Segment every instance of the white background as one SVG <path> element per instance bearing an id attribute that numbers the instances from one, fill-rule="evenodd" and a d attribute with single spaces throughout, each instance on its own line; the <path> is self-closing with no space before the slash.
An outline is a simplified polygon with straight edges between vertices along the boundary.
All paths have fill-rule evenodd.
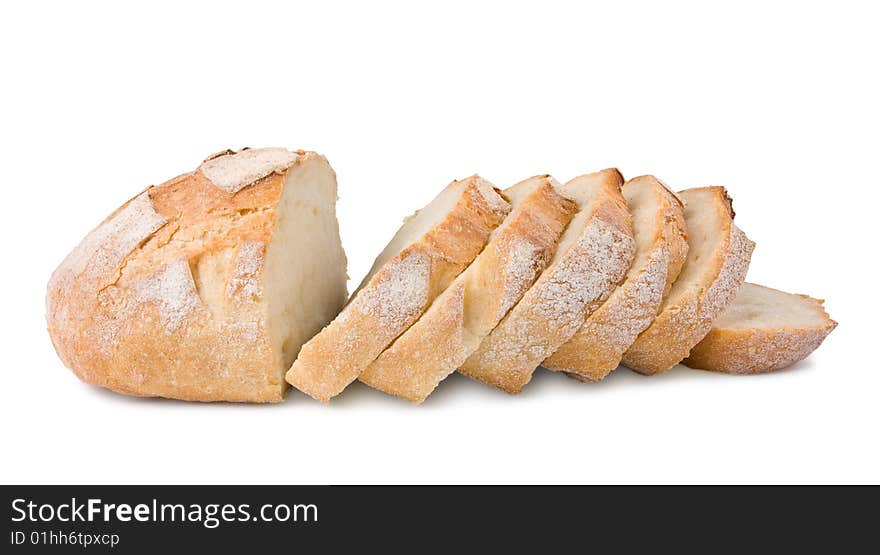
<path id="1" fill-rule="evenodd" d="M 411 2 L 163 3 L 17 2 L 0 7 L 3 208 L 1 482 L 48 483 L 723 482 L 880 482 L 876 274 L 878 115 L 878 19 L 869 2 L 737 2 L 724 9 L 707 2 L 489 3 L 443 1 L 430 8 Z M 339 175 L 339 220 L 354 286 L 405 215 L 429 201 L 449 180 L 478 172 L 502 188 L 533 174 L 549 172 L 561 180 L 613 165 L 629 177 L 652 172 L 676 188 L 723 183 L 733 196 L 739 224 L 757 243 L 749 280 L 827 299 L 827 309 L 841 325 L 813 356 L 790 371 L 758 377 L 733 377 L 679 368 L 649 379 L 621 369 L 600 384 L 586 385 L 543 371 L 515 398 L 454 375 L 420 408 L 357 385 L 326 407 L 295 391 L 275 406 L 209 405 L 127 398 L 80 383 L 57 359 L 45 331 L 43 297 L 49 274 L 69 250 L 110 211 L 145 187 L 192 169 L 209 153 L 248 145 L 314 149 L 327 155 Z"/>

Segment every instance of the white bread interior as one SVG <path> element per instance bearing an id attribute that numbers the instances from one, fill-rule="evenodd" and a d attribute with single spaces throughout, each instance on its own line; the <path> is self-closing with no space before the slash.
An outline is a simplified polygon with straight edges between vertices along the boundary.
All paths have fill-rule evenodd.
<path id="1" fill-rule="evenodd" d="M 284 376 L 303 344 L 336 316 L 347 297 L 346 258 L 340 241 L 335 211 L 337 197 L 335 175 L 320 165 L 308 164 L 287 173 L 281 198 L 276 208 L 276 219 L 271 241 L 267 247 L 263 286 L 267 324 L 277 365 L 276 372 L 280 384 L 285 384 Z"/>
<path id="2" fill-rule="evenodd" d="M 747 329 L 756 328 L 769 329 L 790 327 L 797 328 L 824 327 L 827 323 L 827 316 L 815 299 L 785 292 L 745 282 L 738 292 L 734 301 L 715 321 L 713 327 L 731 329 Z"/>

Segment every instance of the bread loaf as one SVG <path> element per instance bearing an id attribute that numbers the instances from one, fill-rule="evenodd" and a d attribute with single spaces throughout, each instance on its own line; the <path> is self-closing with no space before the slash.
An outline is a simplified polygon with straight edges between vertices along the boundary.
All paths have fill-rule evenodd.
<path id="1" fill-rule="evenodd" d="M 324 157 L 310 152 L 270 148 L 223 152 L 209 158 L 196 170 L 147 189 L 118 209 L 80 243 L 51 276 L 47 293 L 47 322 L 52 341 L 61 359 L 84 381 L 127 394 L 204 401 L 280 402 L 285 390 L 284 373 L 303 343 L 335 316 L 346 299 L 346 265 L 335 214 L 336 176 Z"/>
<path id="2" fill-rule="evenodd" d="M 536 367 L 570 338 L 582 325 L 586 317 L 600 305 L 623 277 L 632 262 L 635 250 L 631 219 L 620 191 L 623 180 L 618 170 L 612 169 L 575 178 L 560 188 L 563 195 L 577 203 L 579 210 L 568 226 L 550 263 L 534 284 L 459 369 L 465 375 L 510 393 L 517 393 L 529 381 Z"/>
<path id="3" fill-rule="evenodd" d="M 622 192 L 632 216 L 636 249 L 635 258 L 624 280 L 601 306 L 589 316 L 574 336 L 543 362 L 543 366 L 551 370 L 568 372 L 572 377 L 588 381 L 600 380 L 618 366 L 624 353 L 632 344 L 640 333 L 650 325 L 657 313 L 664 294 L 668 292 L 683 266 L 687 251 L 687 235 L 682 201 L 653 176 L 642 176 L 629 181 L 624 185 Z"/>
<path id="4" fill-rule="evenodd" d="M 715 318 L 729 305 L 745 278 L 754 244 L 733 223 L 734 214 L 729 196 L 723 187 L 703 187 L 681 191 L 678 196 L 684 201 L 689 246 L 684 267 L 663 303 L 655 320 L 636 340 L 623 356 L 623 365 L 644 374 L 653 374 L 667 370 L 682 361 L 690 351 L 709 331 Z"/>
<path id="5" fill-rule="evenodd" d="M 486 247 L 467 269 L 435 300 L 423 316 L 405 332 L 360 375 L 360 380 L 372 387 L 417 403 L 422 402 L 443 379 L 458 368 L 530 286 L 548 263 L 566 226 L 576 210 L 576 205 L 556 192 L 557 183 L 549 175 L 531 178 L 505 190 L 503 194 L 511 204 L 512 210 L 502 224 L 492 234 Z"/>
<path id="6" fill-rule="evenodd" d="M 736 374 L 752 374 L 768 372 L 785 368 L 805 358 L 817 348 L 837 325 L 823 309 L 823 301 L 803 295 L 796 295 L 745 282 L 739 290 L 733 302 L 715 321 L 710 331 L 691 351 L 684 364 L 693 368 Z"/>
<path id="7" fill-rule="evenodd" d="M 288 382 L 314 398 L 324 402 L 338 394 L 367 368 L 394 339 L 410 327 L 424 312 L 435 298 L 468 266 L 484 247 L 491 233 L 502 221 L 511 208 L 490 183 L 477 176 L 462 180 L 453 182 L 428 205 L 407 220 L 376 260 L 371 270 L 342 312 L 325 328 L 304 346 L 286 376 Z"/>

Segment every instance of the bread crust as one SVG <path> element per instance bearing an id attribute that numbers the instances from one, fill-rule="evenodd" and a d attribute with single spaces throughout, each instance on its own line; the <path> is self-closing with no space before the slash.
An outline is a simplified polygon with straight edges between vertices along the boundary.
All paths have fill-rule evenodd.
<path id="1" fill-rule="evenodd" d="M 323 330 L 303 346 L 286 377 L 287 382 L 315 399 L 326 402 L 343 391 L 397 337 L 412 325 L 424 312 L 435 298 L 465 269 L 484 247 L 492 231 L 502 222 L 511 208 L 491 184 L 476 175 L 466 179 L 458 200 L 440 222 L 385 263 L 354 295 L 342 312 Z"/>
<path id="2" fill-rule="evenodd" d="M 219 153 L 194 171 L 147 189 L 118 209 L 84 239 L 54 272 L 47 287 L 47 323 L 52 342 L 62 361 L 83 381 L 134 396 L 155 396 L 196 401 L 281 402 L 286 386 L 277 372 L 278 364 L 266 327 L 265 304 L 261 302 L 265 250 L 273 235 L 277 206 L 287 173 L 314 163 L 332 171 L 325 158 L 315 153 L 280 149 L 247 149 Z M 339 279 L 344 295 L 344 268 Z"/>
<path id="3" fill-rule="evenodd" d="M 587 318 L 579 330 L 541 365 L 548 369 L 566 372 L 583 381 L 598 381 L 617 368 L 625 351 L 630 347 L 638 335 L 650 325 L 656 315 L 662 300 L 676 278 L 684 262 L 687 250 L 687 236 L 682 201 L 653 176 L 640 176 L 624 184 L 624 193 L 629 188 L 650 188 L 654 204 L 649 235 L 639 238 L 637 229 L 635 238 L 640 251 L 624 280 L 601 306 Z"/>
<path id="4" fill-rule="evenodd" d="M 576 230 L 577 240 L 555 256 L 552 263 L 459 369 L 463 374 L 509 393 L 518 393 L 529 380 L 537 366 L 571 337 L 583 323 L 585 318 L 599 306 L 623 277 L 633 258 L 634 248 L 632 222 L 620 190 L 623 180 L 618 170 L 605 170 L 597 175 L 601 183 L 592 199 L 579 209 L 588 211 L 580 230 Z"/>
<path id="5" fill-rule="evenodd" d="M 362 382 L 383 392 L 402 397 L 416 404 L 423 402 L 439 383 L 458 368 L 530 286 L 551 259 L 563 231 L 576 210 L 576 204 L 560 195 L 555 188 L 556 182 L 550 176 L 541 176 L 539 185 L 522 199 L 492 236 L 485 248 L 469 267 L 435 300 L 425 314 L 380 355 L 359 377 Z"/>
<path id="6" fill-rule="evenodd" d="M 792 326 L 776 327 L 732 328 L 715 325 L 710 331 L 691 351 L 688 357 L 682 363 L 688 367 L 732 374 L 758 374 L 783 369 L 804 359 L 816 349 L 838 324 L 829 317 L 823 306 L 824 301 L 804 295 L 788 294 L 812 305 L 821 314 L 824 321 L 823 325 L 806 327 Z"/>
<path id="7" fill-rule="evenodd" d="M 690 351 L 709 331 L 715 318 L 729 305 L 744 280 L 755 244 L 733 223 L 734 214 L 729 196 L 723 187 L 703 187 L 679 192 L 687 205 L 687 195 L 693 192 L 707 191 L 712 194 L 713 209 L 712 216 L 716 218 L 722 236 L 718 245 L 708 259 L 700 261 L 703 279 L 698 283 L 689 284 L 689 288 L 684 294 L 663 303 L 657 316 L 648 328 L 642 332 L 624 355 L 622 361 L 624 365 L 642 374 L 650 375 L 665 371 L 682 361 Z M 689 228 L 689 235 L 695 231 Z"/>

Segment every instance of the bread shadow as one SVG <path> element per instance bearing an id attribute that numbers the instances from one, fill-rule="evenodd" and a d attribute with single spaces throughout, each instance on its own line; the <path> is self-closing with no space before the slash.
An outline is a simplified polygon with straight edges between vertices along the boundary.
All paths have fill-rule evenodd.
<path id="1" fill-rule="evenodd" d="M 115 392 L 106 388 L 90 384 L 82 384 L 96 397 L 106 402 L 122 404 L 137 405 L 147 408 L 160 407 L 194 407 L 209 410 L 216 408 L 241 407 L 246 410 L 268 410 L 284 404 L 285 399 L 278 403 L 257 403 L 222 401 L 203 402 L 199 401 L 190 401 L 158 397 L 148 397 L 134 396 Z"/>
<path id="2" fill-rule="evenodd" d="M 765 372 L 747 373 L 742 374 L 721 372 L 695 368 L 693 369 L 679 365 L 687 370 L 715 376 L 723 376 L 737 378 L 751 378 L 755 379 L 762 378 L 769 378 L 774 376 L 783 375 L 793 372 L 806 372 L 810 370 L 814 370 L 816 366 L 811 357 L 807 357 L 787 367 L 775 370 Z"/>
<path id="3" fill-rule="evenodd" d="M 357 381 L 348 386 L 344 392 L 325 405 L 327 409 L 346 409 L 368 405 L 407 410 L 446 410 L 454 406 L 460 406 L 492 400 L 504 399 L 514 402 L 518 399 L 551 399 L 564 388 L 585 396 L 606 394 L 611 391 L 618 395 L 618 390 L 639 387 L 655 387 L 658 383 L 679 382 L 709 382 L 732 379 L 770 379 L 774 376 L 795 371 L 803 372 L 815 368 L 815 364 L 808 358 L 784 369 L 765 373 L 738 375 L 691 368 L 679 364 L 666 372 L 650 376 L 642 375 L 623 366 L 619 367 L 602 380 L 594 382 L 582 382 L 559 372 L 554 372 L 541 367 L 536 370 L 530 382 L 517 394 L 510 394 L 479 382 L 456 372 L 447 377 L 420 406 L 403 399 L 383 393 Z M 305 404 L 313 405 L 321 403 L 291 387 L 281 403 L 194 402 L 156 397 L 138 397 L 117 393 L 102 387 L 85 384 L 91 394 L 105 402 L 134 404 L 146 407 L 240 407 L 244 410 L 270 410 L 285 406 L 295 409 L 300 408 Z"/>

